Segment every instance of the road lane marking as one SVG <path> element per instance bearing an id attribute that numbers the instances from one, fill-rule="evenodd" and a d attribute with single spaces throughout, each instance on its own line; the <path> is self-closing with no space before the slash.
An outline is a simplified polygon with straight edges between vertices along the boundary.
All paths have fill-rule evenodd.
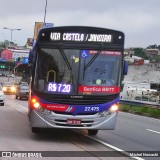
<path id="1" fill-rule="evenodd" d="M 28 110 L 29 109 L 23 106 L 18 104 L 19 106 L 24 108 L 24 109 Z"/>
<path id="2" fill-rule="evenodd" d="M 130 158 L 138 160 L 145 160 L 145 159 L 138 157 L 132 157 L 129 155 L 131 154 L 119 148 L 109 144 L 98 139 L 94 137 L 88 135 L 82 134 L 75 130 L 74 129 L 75 132 L 82 135 L 87 137 L 100 143 L 114 150 L 122 153 L 123 154 L 127 155 L 129 159 Z"/>
<path id="3" fill-rule="evenodd" d="M 12 103 L 16 104 L 20 107 L 24 108 L 24 109 L 28 110 L 29 109 L 21 105 L 16 102 L 14 102 L 11 100 L 7 98 L 7 100 L 11 102 Z"/>
<path id="4" fill-rule="evenodd" d="M 127 114 L 134 116 L 132 117 L 137 117 L 145 119 L 149 119 L 157 121 L 160 121 L 160 119 L 157 119 L 152 117 L 140 116 L 135 114 L 123 112 L 119 111 L 121 115 L 122 114 L 126 115 L 124 114 L 128 115 Z"/>
<path id="5" fill-rule="evenodd" d="M 149 129 L 145 129 L 151 132 L 153 132 L 159 134 L 160 134 L 160 132 Z"/>
<path id="6" fill-rule="evenodd" d="M 121 149 L 109 144 L 98 139 L 94 137 L 85 135 L 88 137 L 106 146 L 117 151 L 118 151 L 130 157 L 130 156 L 129 155 L 129 153 Z M 145 159 L 138 157 L 131 157 L 132 158 L 133 158 L 137 160 L 145 160 Z"/>

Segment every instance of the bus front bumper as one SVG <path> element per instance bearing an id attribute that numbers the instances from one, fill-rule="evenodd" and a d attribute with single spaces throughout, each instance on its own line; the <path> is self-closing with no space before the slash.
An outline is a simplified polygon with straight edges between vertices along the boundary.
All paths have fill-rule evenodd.
<path id="1" fill-rule="evenodd" d="M 117 111 L 104 116 L 102 116 L 98 113 L 97 113 L 93 115 L 69 115 L 59 114 L 52 112 L 49 113 L 51 114 L 45 114 L 35 110 L 32 110 L 30 113 L 29 120 L 30 118 L 30 123 L 31 127 L 44 128 L 54 128 L 79 129 L 88 129 L 107 130 L 111 130 L 115 129 L 116 121 L 118 114 L 118 112 Z"/>

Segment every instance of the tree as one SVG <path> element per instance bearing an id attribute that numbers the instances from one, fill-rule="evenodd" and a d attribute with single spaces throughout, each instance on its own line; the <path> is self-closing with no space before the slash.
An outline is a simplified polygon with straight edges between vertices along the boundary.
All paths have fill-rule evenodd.
<path id="1" fill-rule="evenodd" d="M 134 51 L 134 55 L 145 59 L 149 59 L 146 55 L 144 49 L 142 48 L 134 48 L 133 51 Z"/>
<path id="2" fill-rule="evenodd" d="M 7 48 L 9 45 L 9 41 L 7 40 L 3 41 L 5 42 L 0 42 L 0 48 Z"/>
<path id="3" fill-rule="evenodd" d="M 149 49 L 160 49 L 160 44 L 158 47 L 155 43 L 154 45 L 150 45 L 146 48 Z"/>
<path id="4" fill-rule="evenodd" d="M 5 43 L 4 42 L 0 42 L 0 48 L 5 48 Z"/>

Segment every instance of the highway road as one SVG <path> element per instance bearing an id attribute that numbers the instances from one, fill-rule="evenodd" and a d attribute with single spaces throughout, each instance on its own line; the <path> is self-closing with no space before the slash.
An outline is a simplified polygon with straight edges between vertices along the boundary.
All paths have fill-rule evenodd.
<path id="1" fill-rule="evenodd" d="M 120 112 L 118 118 L 115 131 L 100 131 L 96 138 L 97 139 L 117 147 L 123 149 L 121 150 L 130 151 L 160 151 L 160 120 L 155 119 L 126 113 Z M 153 159 L 160 159 L 160 157 L 156 158 Z M 147 159 L 152 159 L 150 158 L 144 158 Z"/>
<path id="2" fill-rule="evenodd" d="M 155 119 L 151 118 L 134 115 L 127 113 L 120 112 L 117 121 L 116 130 L 107 130 L 99 131 L 96 136 L 88 136 L 86 130 L 74 130 L 76 131 L 68 130 L 56 130 L 44 131 L 38 135 L 31 132 L 29 125 L 27 114 L 27 108 L 28 102 L 25 100 L 16 100 L 14 95 L 5 95 L 6 97 L 5 106 L 0 106 L 0 129 L 1 127 L 0 134 L 0 151 L 4 151 L 8 150 L 13 151 L 87 151 L 114 151 L 112 150 L 121 151 L 138 151 L 144 153 L 147 151 L 153 151 L 153 153 L 157 153 L 157 151 L 160 151 L 160 120 Z M 145 159 L 148 160 L 152 159 L 155 160 L 160 158 L 160 157 L 155 157 L 153 158 L 149 157 L 145 157 L 137 156 L 133 159 L 141 160 Z M 87 157 L 86 159 L 109 159 L 109 157 Z M 111 159 L 127 159 L 129 158 L 123 157 L 111 157 Z M 78 157 L 78 159 L 84 159 L 83 157 Z"/>

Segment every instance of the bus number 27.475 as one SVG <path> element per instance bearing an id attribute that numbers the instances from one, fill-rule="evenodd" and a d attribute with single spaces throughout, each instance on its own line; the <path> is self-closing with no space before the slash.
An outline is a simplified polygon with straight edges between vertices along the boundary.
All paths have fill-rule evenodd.
<path id="1" fill-rule="evenodd" d="M 85 111 L 87 112 L 90 111 L 94 112 L 93 111 L 97 112 L 95 111 L 99 111 L 99 107 L 85 107 Z"/>

